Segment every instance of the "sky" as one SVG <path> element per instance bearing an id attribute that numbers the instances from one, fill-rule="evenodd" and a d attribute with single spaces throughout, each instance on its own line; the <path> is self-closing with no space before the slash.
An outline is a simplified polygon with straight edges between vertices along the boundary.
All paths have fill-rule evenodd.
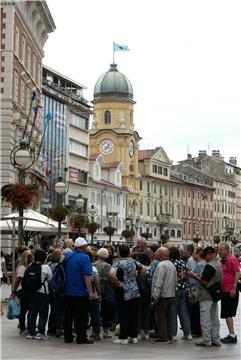
<path id="1" fill-rule="evenodd" d="M 135 127 L 141 137 L 140 149 L 151 149 L 161 145 L 174 164 L 186 158 L 188 153 L 197 156 L 199 150 L 205 150 L 211 155 L 212 150 L 219 150 L 227 163 L 230 156 L 236 156 L 241 167 L 240 135 L 241 77 L 241 25 L 240 16 L 241 4 L 239 0 L 123 0 L 90 0 L 86 1 L 72 0 L 46 0 L 56 25 L 56 30 L 50 34 L 45 46 L 44 64 L 65 75 L 87 87 L 83 97 L 92 102 L 95 83 L 102 74 L 107 71 L 113 60 L 112 42 L 128 45 L 130 51 L 122 52 L 115 52 L 115 62 L 118 66 L 118 70 L 128 78 L 133 86 L 135 105 L 134 119 Z"/>

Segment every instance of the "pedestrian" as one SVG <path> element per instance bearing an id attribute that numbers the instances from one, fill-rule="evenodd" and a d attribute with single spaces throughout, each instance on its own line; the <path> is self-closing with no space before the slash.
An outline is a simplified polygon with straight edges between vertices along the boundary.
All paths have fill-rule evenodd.
<path id="1" fill-rule="evenodd" d="M 114 318 L 114 310 L 116 305 L 113 286 L 110 278 L 109 273 L 112 266 L 105 261 L 109 255 L 107 248 L 102 248 L 97 251 L 97 255 L 98 259 L 94 264 L 94 265 L 98 271 L 100 281 L 101 295 L 101 315 L 103 331 L 103 338 L 105 339 L 113 337 L 109 333 L 109 329 L 112 327 Z"/>
<path id="2" fill-rule="evenodd" d="M 73 321 L 75 327 L 77 344 L 92 344 L 93 340 L 87 338 L 87 325 L 89 309 L 89 300 L 93 300 L 95 298 L 93 292 L 91 280 L 92 274 L 92 265 L 89 256 L 85 253 L 88 245 L 85 239 L 79 236 L 74 243 L 74 251 L 68 252 L 65 256 L 64 260 L 66 280 L 64 300 L 64 337 L 65 343 L 72 343 L 74 338 L 72 333 Z"/>
<path id="3" fill-rule="evenodd" d="M 52 277 L 52 273 L 50 268 L 45 262 L 47 258 L 47 253 L 41 249 L 37 249 L 34 254 L 34 262 L 29 265 L 25 271 L 24 276 L 22 281 L 22 285 L 25 278 L 28 274 L 28 269 L 34 265 L 40 265 L 40 282 L 41 284 L 39 289 L 35 291 L 28 291 L 23 285 L 23 287 L 28 293 L 27 295 L 29 303 L 28 322 L 28 332 L 27 339 L 45 340 L 49 338 L 45 333 L 45 329 L 47 322 L 48 318 L 49 302 L 49 283 Z M 39 328 L 36 335 L 36 322 L 38 316 L 39 318 L 37 328 Z M 37 270 L 36 275 L 37 277 Z"/>
<path id="4" fill-rule="evenodd" d="M 13 285 L 12 293 L 11 294 L 11 298 L 15 298 L 16 295 L 19 298 L 20 302 L 20 306 L 19 327 L 20 331 L 19 332 L 20 335 L 26 335 L 26 315 L 29 310 L 29 304 L 28 300 L 27 293 L 22 287 L 21 284 L 26 268 L 32 263 L 34 258 L 30 250 L 25 250 L 22 254 L 20 258 L 20 260 L 16 269 L 16 274 L 15 281 Z"/>
<path id="5" fill-rule="evenodd" d="M 176 287 L 177 287 L 177 274 L 176 269 L 172 262 L 169 259 L 169 251 L 166 247 L 162 247 L 157 250 L 159 255 L 158 257 L 160 261 L 154 273 L 152 283 L 152 298 L 154 303 L 155 319 L 155 323 L 157 327 L 157 339 L 154 340 L 153 343 L 165 343 L 167 344 L 173 341 L 172 337 L 171 320 L 171 306 L 174 300 Z"/>
<path id="6" fill-rule="evenodd" d="M 133 344 L 138 344 L 138 314 L 139 298 L 140 296 L 138 286 L 136 280 L 136 273 L 138 270 L 142 270 L 142 265 L 138 262 L 131 258 L 130 253 L 130 247 L 127 245 L 121 245 L 119 248 L 119 254 L 120 258 L 114 262 L 110 271 L 110 275 L 113 280 L 117 286 L 118 294 L 116 297 L 118 311 L 120 324 L 120 334 L 118 339 L 114 340 L 114 344 L 120 344 L 124 345 L 128 344 L 128 336 Z"/>
<path id="7" fill-rule="evenodd" d="M 237 289 L 237 285 L 239 280 L 240 274 L 240 266 L 239 262 L 236 257 L 231 255 L 229 245 L 226 243 L 221 243 L 218 247 L 218 252 L 221 260 L 222 272 L 222 287 L 223 295 L 221 301 L 221 318 L 226 320 L 226 323 L 228 328 L 229 334 L 225 337 L 221 339 L 222 343 L 229 344 L 237 344 L 237 336 L 234 329 L 234 321 L 233 319 L 236 315 L 236 311 L 238 306 L 239 296 L 239 292 Z"/>
<path id="8" fill-rule="evenodd" d="M 200 341 L 196 343 L 196 346 L 202 347 L 221 346 L 220 337 L 220 324 L 218 314 L 218 304 L 213 299 L 208 289 L 210 287 L 215 284 L 219 284 L 221 290 L 221 278 L 222 274 L 221 267 L 219 260 L 217 259 L 215 250 L 212 246 L 208 246 L 203 249 L 202 256 L 206 262 L 206 264 L 201 274 L 201 275 L 195 273 L 190 271 L 189 270 L 188 275 L 198 281 L 198 287 L 197 287 L 200 306 L 200 319 L 201 325 L 202 337 Z"/>
<path id="9" fill-rule="evenodd" d="M 172 338 L 176 339 L 178 327 L 177 317 L 179 317 L 180 323 L 184 334 L 181 340 L 192 340 L 191 331 L 191 326 L 190 319 L 187 306 L 188 294 L 189 283 L 187 275 L 187 266 L 185 262 L 180 259 L 180 252 L 178 248 L 174 246 L 169 247 L 169 258 L 176 268 L 178 281 L 177 287 L 175 295 L 174 300 L 171 306 L 171 316 L 172 334 Z"/>
<path id="10" fill-rule="evenodd" d="M 9 279 L 6 265 L 6 261 L 3 253 L 1 250 L 1 254 L 0 263 L 1 261 L 0 268 L 0 285 L 1 285 L 3 277 L 5 278 L 8 284 L 10 284 L 10 283 Z M 2 300 L 0 303 L 0 314 L 1 316 L 4 315 L 2 303 Z"/>

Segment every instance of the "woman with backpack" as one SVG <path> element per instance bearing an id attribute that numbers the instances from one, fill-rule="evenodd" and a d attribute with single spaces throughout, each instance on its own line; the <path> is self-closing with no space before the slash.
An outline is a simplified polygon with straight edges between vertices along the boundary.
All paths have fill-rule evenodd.
<path id="1" fill-rule="evenodd" d="M 29 309 L 29 307 L 27 295 L 26 291 L 23 289 L 21 283 L 26 269 L 33 261 L 33 256 L 30 250 L 25 250 L 22 254 L 16 270 L 16 276 L 11 295 L 11 298 L 15 298 L 16 295 L 19 298 L 20 302 L 20 306 L 19 327 L 20 329 L 19 334 L 21 335 L 25 335 L 26 333 L 26 328 L 25 321 L 26 315 Z"/>
<path id="2" fill-rule="evenodd" d="M 48 334 L 54 334 L 57 336 L 55 337 L 59 337 L 63 334 L 62 331 L 63 323 L 64 301 L 64 291 L 56 291 L 52 283 L 54 278 L 54 275 L 58 267 L 58 264 L 60 264 L 61 256 L 61 249 L 54 249 L 51 254 L 51 256 L 50 261 L 46 264 L 48 264 L 52 272 L 53 277 L 50 283 L 49 290 L 49 303 L 51 308 L 48 323 Z"/>
<path id="3" fill-rule="evenodd" d="M 47 255 L 45 251 L 41 249 L 36 249 L 34 256 L 34 261 L 25 271 L 24 276 L 22 280 L 22 286 L 25 291 L 27 291 L 27 294 L 29 302 L 28 323 L 28 333 L 27 338 L 30 339 L 45 340 L 49 337 L 45 333 L 45 329 L 48 318 L 49 302 L 49 287 L 48 285 L 52 277 L 52 272 L 49 266 L 43 263 L 46 261 Z M 38 330 L 36 335 L 36 320 L 39 315 L 38 326 Z"/>

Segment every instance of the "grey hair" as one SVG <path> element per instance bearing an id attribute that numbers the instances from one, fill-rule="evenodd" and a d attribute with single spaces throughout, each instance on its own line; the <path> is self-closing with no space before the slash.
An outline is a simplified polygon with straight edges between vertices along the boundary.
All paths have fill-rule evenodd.
<path id="1" fill-rule="evenodd" d="M 230 248 L 228 243 L 224 242 L 223 242 L 218 245 L 221 246 L 227 251 L 230 251 Z"/>

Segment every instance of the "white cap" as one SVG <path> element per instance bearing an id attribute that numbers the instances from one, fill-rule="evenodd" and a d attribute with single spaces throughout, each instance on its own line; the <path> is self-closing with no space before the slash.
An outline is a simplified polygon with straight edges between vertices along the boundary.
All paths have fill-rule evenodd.
<path id="1" fill-rule="evenodd" d="M 74 247 L 81 247 L 87 245 L 87 243 L 85 239 L 81 237 L 80 237 L 76 238 L 76 239 L 74 243 Z"/>

